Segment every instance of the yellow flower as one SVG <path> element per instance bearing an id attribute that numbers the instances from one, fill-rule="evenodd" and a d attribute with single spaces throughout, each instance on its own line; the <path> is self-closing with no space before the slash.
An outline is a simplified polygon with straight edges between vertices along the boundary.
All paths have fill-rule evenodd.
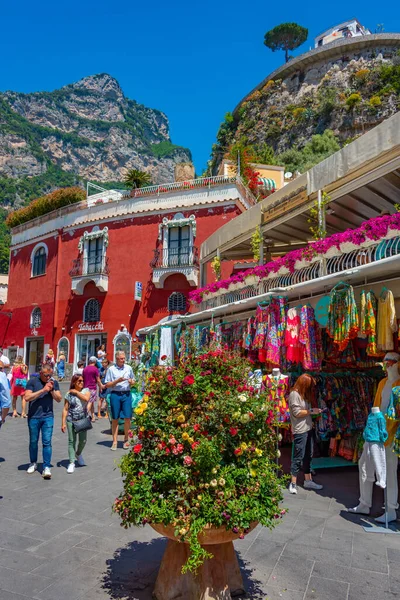
<path id="1" fill-rule="evenodd" d="M 224 478 L 220 478 L 218 482 L 219 485 L 223 487 L 225 484 L 226 483 Z"/>
<path id="2" fill-rule="evenodd" d="M 182 413 L 180 413 L 177 417 L 177 422 L 180 423 L 184 423 L 185 421 L 185 415 Z"/>
<path id="3" fill-rule="evenodd" d="M 139 407 L 138 405 L 138 407 L 134 409 L 135 414 L 140 415 L 144 414 L 143 413 L 143 410 L 140 405 Z"/>
<path id="4" fill-rule="evenodd" d="M 181 528 L 179 531 L 180 535 L 182 535 L 182 536 L 186 534 L 187 530 L 186 528 Z"/>
<path id="5" fill-rule="evenodd" d="M 144 403 L 143 403 L 140 405 L 143 411 L 145 411 L 147 409 L 148 405 L 145 401 Z"/>
<path id="6" fill-rule="evenodd" d="M 218 483 L 216 479 L 212 479 L 214 480 L 211 480 L 210 484 L 212 487 L 216 487 Z"/>
<path id="7" fill-rule="evenodd" d="M 143 426 L 141 426 L 140 429 L 141 432 L 145 431 L 145 427 Z"/>
<path id="8" fill-rule="evenodd" d="M 188 437 L 188 441 L 190 444 L 194 443 L 194 439 L 192 437 Z"/>
<path id="9" fill-rule="evenodd" d="M 262 457 L 263 451 L 261 449 L 257 448 L 255 450 L 255 454 L 260 457 L 261 455 Z"/>
<path id="10" fill-rule="evenodd" d="M 255 466 L 259 463 L 258 462 L 255 458 L 252 462 L 252 465 Z"/>
<path id="11" fill-rule="evenodd" d="M 250 469 L 250 476 L 252 477 L 256 477 L 257 475 L 257 471 L 254 469 Z"/>
<path id="12" fill-rule="evenodd" d="M 184 440 L 188 440 L 189 438 L 189 434 L 186 432 L 185 431 L 182 435 L 182 439 Z"/>
<path id="13" fill-rule="evenodd" d="M 240 446 L 243 451 L 245 451 L 248 447 L 246 443 L 244 441 Z"/>

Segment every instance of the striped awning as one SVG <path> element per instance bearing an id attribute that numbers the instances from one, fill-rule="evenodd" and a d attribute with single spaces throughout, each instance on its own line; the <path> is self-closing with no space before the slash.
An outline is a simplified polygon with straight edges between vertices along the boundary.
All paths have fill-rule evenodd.
<path id="1" fill-rule="evenodd" d="M 258 181 L 258 185 L 268 190 L 276 190 L 277 188 L 276 183 L 273 179 L 267 178 L 259 178 Z"/>

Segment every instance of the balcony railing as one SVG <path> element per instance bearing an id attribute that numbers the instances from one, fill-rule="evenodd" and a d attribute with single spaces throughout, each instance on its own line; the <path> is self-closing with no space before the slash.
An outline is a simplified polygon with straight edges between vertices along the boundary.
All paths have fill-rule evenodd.
<path id="1" fill-rule="evenodd" d="M 309 281 L 316 280 L 321 277 L 350 270 L 400 254 L 400 237 L 395 237 L 389 240 L 384 240 L 367 248 L 360 248 L 347 253 L 343 253 L 339 256 L 318 260 L 305 267 L 298 269 L 293 272 L 271 278 L 261 280 L 252 284 L 244 283 L 242 287 L 204 300 L 199 306 L 199 310 L 209 309 L 243 300 L 267 293 L 275 289 L 283 288 Z"/>
<path id="2" fill-rule="evenodd" d="M 97 257 L 93 258 L 80 258 L 73 260 L 72 268 L 69 273 L 71 277 L 75 277 L 95 275 L 109 275 L 108 257 Z"/>
<path id="3" fill-rule="evenodd" d="M 163 248 L 154 250 L 154 257 L 150 264 L 151 268 L 155 269 L 166 268 L 175 268 L 193 266 L 198 267 L 199 263 L 198 254 L 198 248 L 195 246 L 183 246 L 185 247 L 163 249 Z"/>

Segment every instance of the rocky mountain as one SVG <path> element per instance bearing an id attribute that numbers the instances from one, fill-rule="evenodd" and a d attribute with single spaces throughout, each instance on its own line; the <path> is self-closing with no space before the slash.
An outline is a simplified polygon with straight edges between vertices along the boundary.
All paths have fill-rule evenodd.
<path id="1" fill-rule="evenodd" d="M 126 169 L 136 168 L 150 173 L 153 183 L 173 181 L 174 164 L 191 160 L 190 150 L 172 144 L 169 134 L 169 124 L 166 115 L 160 111 L 148 108 L 126 97 L 116 79 L 107 74 L 90 76 L 52 92 L 37 92 L 26 94 L 11 91 L 0 93 L 0 204 L 7 206 L 17 205 L 60 186 L 75 184 L 83 180 L 102 182 L 120 182 Z"/>
<path id="2" fill-rule="evenodd" d="M 290 68 L 290 64 L 281 68 L 283 76 L 266 80 L 242 102 L 233 115 L 228 113 L 217 135 L 217 142 L 213 147 L 210 168 L 215 171 L 221 159 L 232 144 L 238 143 L 252 147 L 259 160 L 285 165 L 291 171 L 296 170 L 303 171 L 400 110 L 400 38 L 397 47 L 391 48 L 383 54 L 370 50 L 362 55 L 358 54 L 352 58 L 341 55 L 337 61 L 318 59 L 319 63 L 307 65 L 303 71 L 292 72 L 286 76 L 284 70 Z M 323 138 L 312 138 L 319 133 Z"/>

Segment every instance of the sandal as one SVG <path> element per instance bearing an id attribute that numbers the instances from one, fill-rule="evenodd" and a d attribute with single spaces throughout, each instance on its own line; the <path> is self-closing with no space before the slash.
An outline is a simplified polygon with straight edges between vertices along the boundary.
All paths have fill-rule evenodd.
<path id="1" fill-rule="evenodd" d="M 130 448 L 130 444 L 129 440 L 125 440 L 123 444 L 123 449 L 128 449 Z"/>
<path id="2" fill-rule="evenodd" d="M 111 449 L 111 451 L 116 451 L 117 449 L 117 444 L 112 444 Z"/>

